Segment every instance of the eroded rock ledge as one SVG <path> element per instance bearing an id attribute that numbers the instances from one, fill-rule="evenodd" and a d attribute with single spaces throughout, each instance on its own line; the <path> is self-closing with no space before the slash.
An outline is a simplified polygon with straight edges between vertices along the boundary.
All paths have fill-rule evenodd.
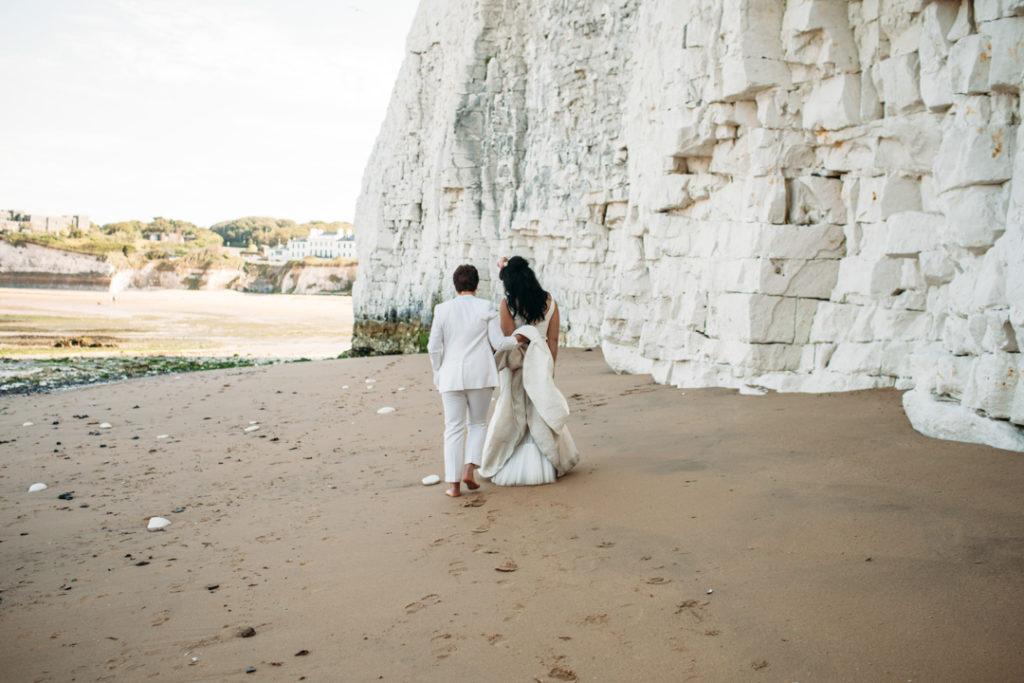
<path id="1" fill-rule="evenodd" d="M 422 0 L 385 124 L 367 169 L 356 221 L 361 270 L 355 293 L 359 339 L 390 334 L 389 328 L 366 325 L 398 309 L 411 330 L 429 325 L 433 302 L 451 293 L 448 275 L 459 262 L 474 262 L 484 275 L 481 292 L 496 298 L 494 260 L 519 253 L 533 260 L 543 283 L 559 298 L 568 345 L 600 345 L 615 370 L 651 373 L 658 381 L 683 386 L 759 387 L 781 391 L 832 391 L 894 386 L 913 390 L 906 402 L 911 421 L 925 433 L 1024 450 L 1024 389 L 1020 348 L 1024 322 L 1024 135 L 1018 135 L 1024 67 L 1024 0 L 693 0 L 618 0 L 602 3 Z"/>

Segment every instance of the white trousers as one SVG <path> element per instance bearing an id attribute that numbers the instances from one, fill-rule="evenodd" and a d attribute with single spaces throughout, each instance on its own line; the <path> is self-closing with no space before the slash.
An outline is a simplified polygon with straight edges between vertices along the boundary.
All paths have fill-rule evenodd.
<path id="1" fill-rule="evenodd" d="M 488 388 L 441 392 L 445 419 L 444 442 L 445 481 L 451 483 L 460 482 L 462 477 L 462 469 L 465 464 L 480 465 L 486 433 L 486 422 L 494 387 Z"/>

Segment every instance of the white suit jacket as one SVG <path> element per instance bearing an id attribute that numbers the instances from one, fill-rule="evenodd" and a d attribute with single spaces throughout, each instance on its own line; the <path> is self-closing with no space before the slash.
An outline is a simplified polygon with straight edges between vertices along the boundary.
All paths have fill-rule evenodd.
<path id="1" fill-rule="evenodd" d="M 498 385 L 498 376 L 493 352 L 514 348 L 518 343 L 514 336 L 506 337 L 502 335 L 497 313 L 491 303 L 465 293 L 436 306 L 427 347 L 434 373 L 434 384 L 441 392 L 494 387 Z"/>

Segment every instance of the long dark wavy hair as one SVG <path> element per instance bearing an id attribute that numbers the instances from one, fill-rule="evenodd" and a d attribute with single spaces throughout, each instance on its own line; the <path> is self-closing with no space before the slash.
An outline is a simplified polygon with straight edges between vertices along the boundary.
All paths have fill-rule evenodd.
<path id="1" fill-rule="evenodd" d="M 543 319 L 549 295 L 540 285 L 527 260 L 519 256 L 509 258 L 504 268 L 500 269 L 499 276 L 504 286 L 506 295 L 505 300 L 509 311 L 514 318 L 518 314 L 529 324 L 535 324 Z"/>

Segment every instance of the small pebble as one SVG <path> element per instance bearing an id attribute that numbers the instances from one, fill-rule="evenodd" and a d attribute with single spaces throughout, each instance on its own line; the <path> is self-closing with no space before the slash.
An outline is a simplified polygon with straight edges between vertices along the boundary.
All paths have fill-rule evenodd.
<path id="1" fill-rule="evenodd" d="M 250 667 L 246 669 L 245 673 L 247 674 L 251 674 L 256 672 L 256 668 L 250 666 Z"/>
<path id="2" fill-rule="evenodd" d="M 39 482 L 41 483 L 34 483 L 29 487 L 28 492 L 36 492 L 47 489 L 47 484 Z"/>
<path id="3" fill-rule="evenodd" d="M 73 496 L 71 492 L 66 492 L 58 495 L 58 499 L 65 500 L 72 500 Z"/>
<path id="4" fill-rule="evenodd" d="M 386 406 L 381 408 L 377 410 L 377 414 L 381 415 L 382 414 L 387 414 L 395 412 L 395 407 Z"/>
<path id="5" fill-rule="evenodd" d="M 185 508 L 186 507 L 177 507 L 172 510 L 173 513 L 180 513 L 184 512 Z"/>
<path id="6" fill-rule="evenodd" d="M 436 484 L 440 482 L 440 477 L 434 473 L 430 475 L 426 476 L 421 480 L 423 485 L 427 486 Z"/>
<path id="7" fill-rule="evenodd" d="M 243 638 L 250 638 L 256 635 L 256 632 L 254 628 L 250 626 L 243 629 L 239 632 L 239 636 Z"/>

